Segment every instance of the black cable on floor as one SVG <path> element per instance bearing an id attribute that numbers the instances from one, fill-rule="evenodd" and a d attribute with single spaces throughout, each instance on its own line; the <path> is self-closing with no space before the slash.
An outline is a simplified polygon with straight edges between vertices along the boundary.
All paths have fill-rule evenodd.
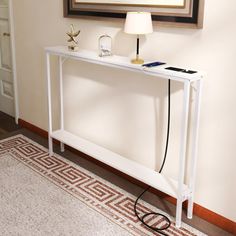
<path id="1" fill-rule="evenodd" d="M 138 197 L 135 202 L 134 206 L 134 210 L 135 214 L 140 221 L 147 227 L 160 234 L 168 236 L 167 235 L 167 234 L 163 232 L 165 230 L 169 228 L 171 224 L 171 223 L 170 219 L 166 216 L 160 213 L 156 212 L 152 212 L 144 214 L 142 217 L 140 217 L 138 212 L 137 211 L 137 205 L 139 200 L 143 195 L 146 192 L 150 189 L 150 186 L 142 192 Z M 169 141 L 170 125 L 170 82 L 171 82 L 169 78 L 168 83 L 168 113 L 167 130 L 166 143 L 165 147 L 165 151 L 163 161 L 159 171 L 159 173 L 161 173 L 164 167 L 166 160 L 168 148 Z M 165 219 L 166 223 L 163 227 L 157 228 L 159 227 L 153 227 L 145 222 L 145 219 L 149 216 L 155 216 L 153 215 L 162 217 Z"/>

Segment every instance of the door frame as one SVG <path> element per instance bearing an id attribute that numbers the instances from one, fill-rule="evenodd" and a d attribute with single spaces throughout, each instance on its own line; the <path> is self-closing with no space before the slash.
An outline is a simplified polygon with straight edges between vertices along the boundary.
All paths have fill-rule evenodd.
<path id="1" fill-rule="evenodd" d="M 16 124 L 18 124 L 19 116 L 19 110 L 18 93 L 17 78 L 16 61 L 16 57 L 15 42 L 15 38 L 14 23 L 13 4 L 12 0 L 9 0 L 8 4 L 9 18 L 8 20 L 9 22 L 10 35 L 11 35 L 10 39 L 11 47 L 12 65 L 13 86 L 14 96 L 14 104 L 15 116 L 15 120 Z"/>

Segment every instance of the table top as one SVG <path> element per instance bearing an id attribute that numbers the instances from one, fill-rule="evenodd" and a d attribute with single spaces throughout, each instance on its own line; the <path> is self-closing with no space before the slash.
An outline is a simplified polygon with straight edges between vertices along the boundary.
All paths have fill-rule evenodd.
<path id="1" fill-rule="evenodd" d="M 130 62 L 130 58 L 116 55 L 108 56 L 104 57 L 100 57 L 97 52 L 83 49 L 79 49 L 77 52 L 69 51 L 66 46 L 55 46 L 53 47 L 46 47 L 45 49 L 46 53 L 72 59 L 84 61 L 91 63 L 104 65 L 105 66 L 114 67 L 131 71 L 147 74 L 153 76 L 179 81 L 181 82 L 190 81 L 190 82 L 199 80 L 203 78 L 203 73 L 198 71 L 197 73 L 191 74 L 164 69 L 170 67 L 174 67 L 173 65 L 165 64 L 154 67 L 148 68 L 141 65 L 133 64 Z"/>

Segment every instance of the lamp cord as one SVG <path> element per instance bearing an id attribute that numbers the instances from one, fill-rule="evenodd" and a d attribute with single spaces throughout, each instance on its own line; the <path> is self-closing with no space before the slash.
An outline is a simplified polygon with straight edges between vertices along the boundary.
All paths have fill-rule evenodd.
<path id="1" fill-rule="evenodd" d="M 145 213 L 142 217 L 140 217 L 138 212 L 137 211 L 137 206 L 139 199 L 151 188 L 150 186 L 147 188 L 139 195 L 134 204 L 134 210 L 135 214 L 139 220 L 141 222 L 147 227 L 152 230 L 162 235 L 169 236 L 164 232 L 163 231 L 167 229 L 171 226 L 171 222 L 169 218 L 166 216 L 160 213 L 156 212 Z M 166 141 L 164 157 L 160 168 L 159 173 L 162 173 L 166 160 L 168 148 L 169 141 L 170 125 L 170 101 L 170 84 L 171 82 L 169 78 L 168 81 L 168 112 L 167 131 Z M 159 216 L 163 217 L 166 222 L 163 227 L 154 227 L 146 223 L 145 220 L 148 216 Z"/>

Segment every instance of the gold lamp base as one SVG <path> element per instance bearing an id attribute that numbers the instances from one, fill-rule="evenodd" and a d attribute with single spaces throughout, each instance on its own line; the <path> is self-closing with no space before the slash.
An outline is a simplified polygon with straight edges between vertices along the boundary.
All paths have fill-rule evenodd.
<path id="1" fill-rule="evenodd" d="M 131 60 L 131 63 L 134 64 L 143 64 L 144 62 L 145 61 L 137 56 L 136 58 Z"/>

